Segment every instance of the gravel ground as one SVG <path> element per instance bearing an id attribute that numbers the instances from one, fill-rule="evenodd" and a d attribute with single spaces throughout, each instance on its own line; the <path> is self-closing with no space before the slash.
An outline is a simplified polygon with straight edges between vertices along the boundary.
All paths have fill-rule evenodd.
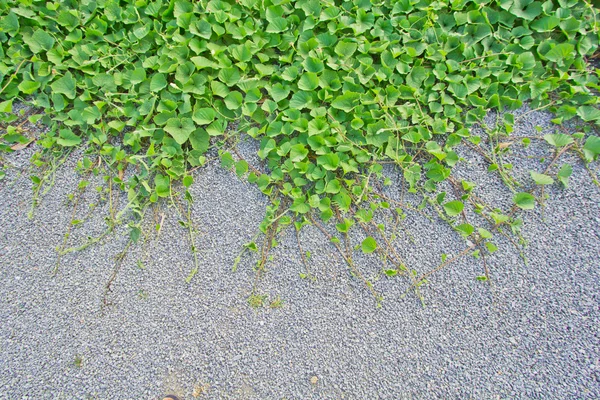
<path id="1" fill-rule="evenodd" d="M 581 162 L 568 154 L 560 161 L 574 164 L 570 188 L 548 187 L 546 208 L 523 213 L 526 264 L 512 244 L 502 236 L 495 241 L 500 250 L 486 258 L 492 284 L 474 279 L 484 273 L 483 260 L 465 256 L 434 275 L 421 290 L 426 308 L 412 292 L 405 296 L 408 279 L 380 277 L 382 263 L 373 256 L 355 256 L 363 276 L 373 277 L 375 288 L 385 299 L 378 309 L 372 295 L 351 273 L 318 229 L 308 225 L 300 234 L 301 248 L 312 253 L 307 263 L 315 280 L 299 278 L 305 271 L 293 229 L 282 231 L 265 273 L 257 282 L 257 292 L 266 297 L 264 308 L 253 309 L 246 303 L 255 281 L 255 254 L 245 255 L 235 273 L 231 267 L 242 246 L 255 235 L 267 202 L 256 188 L 215 164 L 198 171 L 191 190 L 195 200 L 192 216 L 196 230 L 200 270 L 189 285 L 184 280 L 194 265 L 189 240 L 174 206 L 165 205 L 148 213 L 147 240 L 130 248 L 120 264 L 115 260 L 128 243 L 125 226 L 98 244 L 63 257 L 56 275 L 50 273 L 57 263 L 56 247 L 61 245 L 73 211 L 67 199 L 82 178 L 73 170 L 80 153 L 71 155 L 57 172 L 55 185 L 42 199 L 31 220 L 27 216 L 33 197 L 27 164 L 35 146 L 6 157 L 13 165 L 0 185 L 0 399 L 159 399 L 164 393 L 175 393 L 184 398 L 244 399 L 551 398 L 600 398 L 600 193 Z M 456 255 L 468 245 L 442 221 L 409 211 L 394 245 L 407 264 L 422 274 L 439 265 L 441 254 Z M 486 164 L 478 154 L 463 149 L 456 175 L 477 183 L 476 194 L 498 207 L 510 205 L 511 193 L 494 174 L 485 172 Z M 68 247 L 105 231 L 109 204 L 92 188 L 103 183 L 96 177 L 77 208 L 76 218 L 90 217 L 71 232 Z M 514 176 L 528 186 L 527 171 L 545 169 L 551 154 L 547 145 L 536 140 L 527 150 L 515 143 L 513 152 Z M 524 115 L 514 135 L 538 135 L 533 126 L 540 125 L 549 133 L 549 114 L 531 113 Z M 394 186 L 387 188 L 387 194 L 398 199 L 402 190 Z M 127 198 L 115 194 L 115 205 L 123 207 Z M 268 307 L 277 298 L 283 301 L 282 308 Z M 163 220 L 158 239 L 153 223 Z M 117 268 L 110 292 L 104 288 Z M 361 243 L 358 229 L 351 243 Z M 253 151 L 247 142 L 240 151 Z"/>

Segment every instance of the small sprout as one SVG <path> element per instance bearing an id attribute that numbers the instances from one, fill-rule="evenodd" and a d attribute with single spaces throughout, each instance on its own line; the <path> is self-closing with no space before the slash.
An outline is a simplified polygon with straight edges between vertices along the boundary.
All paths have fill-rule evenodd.
<path id="1" fill-rule="evenodd" d="M 267 297 L 266 295 L 261 295 L 253 294 L 249 296 L 247 301 L 250 306 L 251 307 L 256 309 L 260 308 L 264 306 L 264 303 Z"/>
<path id="2" fill-rule="evenodd" d="M 270 308 L 274 309 L 278 309 L 282 307 L 283 307 L 283 301 L 278 295 L 277 298 L 272 301 L 271 302 L 269 306 Z"/>

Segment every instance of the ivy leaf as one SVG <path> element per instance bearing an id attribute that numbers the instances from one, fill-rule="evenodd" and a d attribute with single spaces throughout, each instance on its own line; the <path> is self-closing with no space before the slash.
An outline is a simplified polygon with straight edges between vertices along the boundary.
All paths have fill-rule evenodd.
<path id="1" fill-rule="evenodd" d="M 456 229 L 463 237 L 467 237 L 471 235 L 474 231 L 474 227 L 470 224 L 466 223 L 464 223 L 455 227 L 455 231 Z"/>
<path id="2" fill-rule="evenodd" d="M 167 176 L 160 174 L 156 174 L 154 178 L 155 187 L 156 193 L 159 197 L 168 197 L 170 194 L 170 180 L 169 176 Z"/>
<path id="3" fill-rule="evenodd" d="M 322 72 L 324 69 L 324 65 L 322 61 L 314 57 L 307 57 L 302 64 L 304 68 L 307 72 L 318 73 Z"/>
<path id="4" fill-rule="evenodd" d="M 183 144 L 187 141 L 191 134 L 195 130 L 195 126 L 193 120 L 189 118 L 170 118 L 165 125 L 164 130 L 170 134 L 175 140 L 179 145 Z"/>
<path id="5" fill-rule="evenodd" d="M 600 110 L 592 106 L 581 106 L 577 108 L 577 115 L 581 117 L 581 119 L 587 122 L 600 120 Z"/>
<path id="6" fill-rule="evenodd" d="M 307 92 L 303 91 L 299 91 L 294 94 L 291 99 L 289 105 L 291 108 L 298 109 L 298 110 L 306 108 L 310 106 L 312 102 L 312 96 Z"/>
<path id="7" fill-rule="evenodd" d="M 348 59 L 350 57 L 354 54 L 358 47 L 358 45 L 354 42 L 352 42 L 348 40 L 342 40 L 344 41 L 339 41 L 336 45 L 334 49 L 335 53 L 344 59 Z"/>
<path id="8" fill-rule="evenodd" d="M 288 96 L 290 92 L 290 88 L 281 84 L 282 83 L 277 83 L 279 84 L 276 84 L 271 87 L 269 92 L 274 101 L 278 102 L 288 97 Z"/>
<path id="9" fill-rule="evenodd" d="M 206 125 L 212 123 L 216 115 L 214 109 L 205 107 L 206 108 L 198 108 L 192 113 L 192 118 L 195 123 L 199 125 Z"/>
<path id="10" fill-rule="evenodd" d="M 563 164 L 558 172 L 557 177 L 564 187 L 567 188 L 568 186 L 569 178 L 572 174 L 573 170 L 570 164 Z"/>
<path id="11" fill-rule="evenodd" d="M 290 150 L 290 160 L 293 162 L 297 162 L 301 161 L 305 159 L 309 152 L 304 145 L 300 144 L 299 144 L 292 146 Z"/>
<path id="12" fill-rule="evenodd" d="M 316 73 L 306 72 L 301 77 L 298 83 L 298 87 L 302 90 L 306 91 L 310 91 L 315 89 L 318 87 L 319 83 L 318 75 Z"/>
<path id="13" fill-rule="evenodd" d="M 209 144 L 209 140 L 210 138 L 208 133 L 203 129 L 197 129 L 189 135 L 189 140 L 193 149 L 198 151 L 203 154 L 208 150 Z"/>
<path id="14" fill-rule="evenodd" d="M 268 33 L 279 33 L 285 31 L 287 27 L 287 20 L 281 17 L 278 17 L 273 19 L 269 23 L 266 29 L 267 34 Z"/>
<path id="15" fill-rule="evenodd" d="M 20 26 L 18 18 L 15 13 L 11 11 L 1 18 L 0 19 L 0 32 L 5 32 L 13 36 L 19 31 Z"/>
<path id="16" fill-rule="evenodd" d="M 539 185 L 549 185 L 554 183 L 554 182 L 553 178 L 547 175 L 531 171 L 530 170 L 530 174 L 535 183 Z"/>
<path id="17" fill-rule="evenodd" d="M 218 75 L 220 81 L 224 83 L 230 87 L 238 83 L 241 78 L 240 72 L 237 68 L 233 67 L 228 67 L 230 68 L 225 68 L 221 69 Z"/>
<path id="18" fill-rule="evenodd" d="M 49 51 L 54 46 L 55 40 L 50 34 L 45 31 L 41 29 L 37 29 L 31 36 L 24 36 L 23 40 L 29 47 L 31 51 L 35 54 L 39 53 L 43 51 Z"/>
<path id="19" fill-rule="evenodd" d="M 190 175 L 188 175 L 183 178 L 182 182 L 185 187 L 188 188 L 192 185 L 194 180 L 192 176 Z"/>
<path id="20" fill-rule="evenodd" d="M 317 159 L 317 163 L 325 169 L 330 171 L 334 171 L 336 170 L 338 166 L 340 161 L 339 156 L 335 153 L 328 153 L 328 154 L 320 156 Z"/>
<path id="21" fill-rule="evenodd" d="M 25 94 L 31 94 L 35 92 L 40 86 L 40 82 L 30 81 L 22 81 L 18 86 L 19 90 Z"/>
<path id="22" fill-rule="evenodd" d="M 594 160 L 600 153 L 600 137 L 596 136 L 589 136 L 586 141 L 585 145 L 583 147 L 584 154 L 587 161 L 590 162 Z"/>
<path id="23" fill-rule="evenodd" d="M 240 160 L 235 163 L 235 171 L 237 176 L 238 174 L 238 177 L 242 177 L 248 170 L 249 165 L 248 165 L 247 161 L 243 160 Z"/>
<path id="24" fill-rule="evenodd" d="M 528 193 L 524 192 L 521 192 L 514 195 L 513 199 L 514 203 L 520 208 L 525 210 L 529 210 L 534 209 L 535 205 L 535 197 L 532 195 Z"/>
<path id="25" fill-rule="evenodd" d="M 363 253 L 368 254 L 373 253 L 377 248 L 377 243 L 375 239 L 373 237 L 369 236 L 362 241 L 361 248 L 363 252 Z"/>
<path id="26" fill-rule="evenodd" d="M 572 57 L 575 49 L 573 45 L 569 43 L 561 43 L 556 45 L 545 54 L 545 57 L 549 60 L 555 62 L 561 62 L 568 58 Z"/>
<path id="27" fill-rule="evenodd" d="M 150 83 L 150 90 L 153 92 L 158 92 L 163 89 L 167 86 L 167 81 L 165 75 L 161 73 L 158 73 L 153 75 Z"/>
<path id="28" fill-rule="evenodd" d="M 574 140 L 570 135 L 562 134 L 547 134 L 543 136 L 544 140 L 551 145 L 557 147 L 563 147 L 570 144 L 574 142 Z"/>
<path id="29" fill-rule="evenodd" d="M 346 92 L 340 96 L 336 97 L 331 104 L 334 108 L 340 109 L 346 112 L 351 112 L 358 104 L 360 97 L 360 93 L 350 92 Z"/>
<path id="30" fill-rule="evenodd" d="M 76 83 L 71 72 L 67 72 L 64 76 L 58 79 L 51 84 L 51 87 L 54 93 L 64 94 L 68 98 L 73 100 L 76 96 Z"/>
<path id="31" fill-rule="evenodd" d="M 144 68 L 137 68 L 129 72 L 130 73 L 129 80 L 132 85 L 135 85 L 140 83 L 146 80 L 146 72 Z"/>
<path id="32" fill-rule="evenodd" d="M 453 200 L 455 201 L 451 201 L 444 204 L 444 209 L 448 215 L 452 217 L 457 215 L 461 213 L 463 211 L 464 207 L 464 203 L 458 200 Z"/>
<path id="33" fill-rule="evenodd" d="M 67 147 L 71 147 L 79 145 L 83 140 L 78 136 L 70 129 L 61 129 L 59 132 L 59 136 L 57 139 L 57 143 L 62 146 Z"/>
<path id="34" fill-rule="evenodd" d="M 241 93 L 237 91 L 232 91 L 226 96 L 224 100 L 226 107 L 230 110 L 236 110 L 240 108 L 243 102 L 243 97 Z"/>

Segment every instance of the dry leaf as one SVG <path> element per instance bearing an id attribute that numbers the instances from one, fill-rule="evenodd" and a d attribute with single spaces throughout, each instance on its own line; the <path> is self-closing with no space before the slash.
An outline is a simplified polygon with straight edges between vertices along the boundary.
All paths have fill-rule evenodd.
<path id="1" fill-rule="evenodd" d="M 16 145 L 11 146 L 11 149 L 15 151 L 21 150 L 27 147 L 33 142 L 36 140 L 34 139 L 32 139 L 28 141 L 29 142 L 14 144 Z"/>

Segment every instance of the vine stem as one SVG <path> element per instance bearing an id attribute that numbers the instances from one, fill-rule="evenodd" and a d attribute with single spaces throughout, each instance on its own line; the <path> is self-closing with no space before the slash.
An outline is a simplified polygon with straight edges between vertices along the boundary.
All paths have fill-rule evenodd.
<path id="1" fill-rule="evenodd" d="M 455 256 L 443 262 L 435 268 L 426 273 L 422 274 L 407 290 L 407 291 L 415 287 L 421 282 L 428 277 L 442 269 L 453 262 L 461 258 L 467 254 L 476 247 L 478 246 L 481 241 L 481 239 L 476 242 L 465 249 Z"/>
<path id="2" fill-rule="evenodd" d="M 31 59 L 25 59 L 21 61 L 21 62 L 17 67 L 15 71 L 11 76 L 7 82 L 0 90 L 0 94 L 2 94 L 4 91 L 10 84 L 14 79 L 18 73 L 24 63 L 28 61 L 31 61 Z"/>
<path id="3" fill-rule="evenodd" d="M 308 264 L 303 250 L 301 244 L 299 234 L 299 230 L 297 229 L 295 229 L 295 235 L 297 240 L 298 246 L 302 260 L 307 272 L 308 276 L 312 276 L 312 274 L 308 266 Z"/>
<path id="4" fill-rule="evenodd" d="M 364 284 L 371 292 L 376 299 L 379 299 L 379 295 L 377 293 L 356 267 L 350 259 L 348 259 L 342 250 L 337 243 L 332 240 L 333 238 L 324 228 L 323 226 L 314 220 L 310 214 L 307 214 L 309 220 L 323 233 L 336 248 L 341 256 L 355 274 L 362 280 Z"/>

